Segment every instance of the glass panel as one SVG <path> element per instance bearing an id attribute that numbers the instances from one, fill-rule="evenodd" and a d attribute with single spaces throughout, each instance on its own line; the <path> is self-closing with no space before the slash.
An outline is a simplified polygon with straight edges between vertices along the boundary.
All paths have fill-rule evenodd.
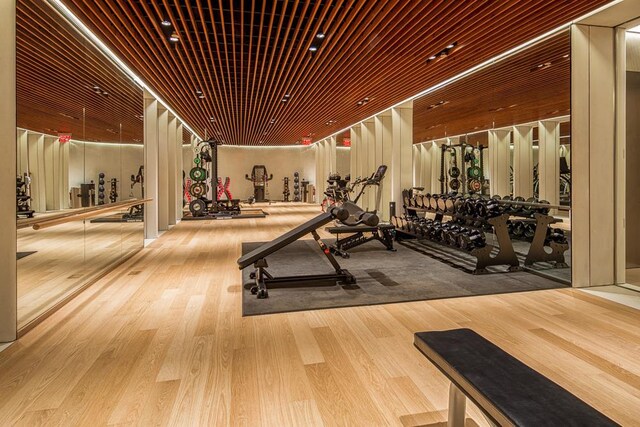
<path id="1" fill-rule="evenodd" d="M 500 198 L 494 211 L 506 213 L 511 242 L 520 260 L 520 265 L 532 272 L 566 282 L 570 281 L 570 250 L 571 230 L 569 212 L 571 202 L 570 133 L 570 33 L 564 31 L 509 57 L 491 64 L 476 72 L 414 101 L 414 139 L 429 151 L 429 161 L 421 162 L 421 186 L 426 187 L 426 192 L 447 193 L 448 197 Z M 453 213 L 450 217 L 487 232 L 487 243 L 499 246 L 495 229 L 488 222 L 488 214 L 474 223 Z M 538 204 L 543 199 L 551 203 L 552 209 L 544 209 L 539 205 L 513 205 L 513 198 Z M 535 213 L 543 210 L 548 213 L 549 224 L 542 225 Z M 535 231 L 540 229 L 541 245 L 533 244 Z M 563 253 L 552 258 L 550 248 Z"/>
<path id="2" fill-rule="evenodd" d="M 18 124 L 17 153 L 18 279 L 18 327 L 22 328 L 42 314 L 62 303 L 75 293 L 143 246 L 143 229 L 140 216 L 131 224 L 123 222 L 127 208 L 102 212 L 97 210 L 130 198 L 131 186 L 130 176 L 137 173 L 143 162 L 142 149 L 142 92 L 107 59 L 65 22 L 47 3 L 33 0 L 17 0 L 17 102 Z M 96 211 L 86 218 L 77 217 L 79 213 L 86 214 L 87 209 Z M 133 190 L 135 197 L 141 197 L 139 185 Z"/>
<path id="3" fill-rule="evenodd" d="M 640 140 L 640 27 L 634 27 L 626 33 L 626 143 L 626 231 L 626 282 L 635 285 L 640 285 L 640 222 L 636 220 L 640 207 L 640 195 L 638 191 L 638 182 L 640 182 Z"/>

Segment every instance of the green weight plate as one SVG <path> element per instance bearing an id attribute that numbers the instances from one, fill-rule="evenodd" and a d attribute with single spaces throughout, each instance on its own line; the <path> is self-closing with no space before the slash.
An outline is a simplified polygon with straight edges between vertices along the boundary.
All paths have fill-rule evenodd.
<path id="1" fill-rule="evenodd" d="M 194 163 L 197 165 L 199 165 L 201 161 L 199 157 L 195 157 L 197 158 L 194 158 Z"/>
<path id="2" fill-rule="evenodd" d="M 476 166 L 472 166 L 467 169 L 467 173 L 470 178 L 476 179 L 480 177 L 481 176 L 481 172 L 480 168 Z"/>
<path id="3" fill-rule="evenodd" d="M 200 182 L 205 180 L 207 174 L 205 169 L 201 167 L 195 167 L 190 170 L 190 175 L 191 179 L 197 182 Z"/>

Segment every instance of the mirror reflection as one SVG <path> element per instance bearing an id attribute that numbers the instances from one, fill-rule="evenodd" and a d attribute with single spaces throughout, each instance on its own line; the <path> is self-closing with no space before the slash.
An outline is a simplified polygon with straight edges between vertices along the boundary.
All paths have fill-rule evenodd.
<path id="1" fill-rule="evenodd" d="M 132 201 L 142 199 L 143 145 L 143 114 L 142 91 L 63 20 L 47 4 L 33 0 L 18 0 L 17 5 L 17 102 L 18 127 L 17 148 L 17 198 L 18 246 L 17 275 L 19 328 L 24 328 L 100 277 L 109 269 L 143 247 L 143 218 Z"/>
<path id="2" fill-rule="evenodd" d="M 415 184 L 437 209 L 435 199 L 440 198 L 443 206 L 448 197 L 451 207 L 450 212 L 443 208 L 452 221 L 465 221 L 465 225 L 483 229 L 488 243 L 492 242 L 499 254 L 501 247 L 513 248 L 527 270 L 565 282 L 570 282 L 571 135 L 570 98 L 570 34 L 565 30 L 519 53 L 489 65 L 481 70 L 415 100 L 414 105 L 414 159 L 419 159 L 415 175 Z M 470 206 L 463 219 L 453 206 L 461 207 L 474 202 L 483 212 L 476 214 Z M 492 217 L 505 217 L 504 225 L 496 226 Z M 508 230 L 508 236 L 499 240 L 501 226 Z M 487 204 L 493 211 L 487 214 Z"/>

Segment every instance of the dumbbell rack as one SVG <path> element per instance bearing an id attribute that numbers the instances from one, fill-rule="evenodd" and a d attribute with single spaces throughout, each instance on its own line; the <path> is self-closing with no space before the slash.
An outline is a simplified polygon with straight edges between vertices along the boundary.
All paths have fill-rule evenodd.
<path id="1" fill-rule="evenodd" d="M 536 230 L 528 252 L 524 261 L 525 266 L 530 266 L 537 262 L 552 262 L 555 268 L 566 268 L 568 265 L 565 260 L 564 254 L 569 248 L 569 244 L 550 241 L 548 245 L 553 252 L 549 253 L 544 250 L 547 231 L 549 225 L 558 221 L 556 219 L 548 215 L 537 213 L 534 214 L 536 221 Z"/>
<path id="2" fill-rule="evenodd" d="M 507 222 L 509 215 L 505 214 L 493 218 L 483 219 L 466 215 L 451 213 L 447 213 L 436 209 L 405 206 L 405 214 L 407 219 L 414 218 L 419 218 L 418 213 L 435 213 L 434 221 L 441 222 L 446 217 L 462 220 L 466 222 L 480 222 L 491 226 L 497 239 L 497 245 L 486 244 L 485 247 L 475 248 L 465 252 L 476 258 L 475 267 L 473 273 L 478 274 L 488 273 L 487 267 L 493 266 L 506 265 L 509 271 L 519 271 L 521 268 L 511 240 L 508 233 Z M 427 240 L 444 246 L 451 247 L 436 240 L 432 240 L 425 236 L 420 236 L 407 230 L 397 230 L 396 238 L 404 234 L 419 240 Z M 468 226 L 466 228 L 478 228 Z"/>
<path id="3" fill-rule="evenodd" d="M 406 196 L 404 201 L 406 218 L 418 217 L 418 212 L 430 212 L 436 214 L 436 219 L 448 216 L 468 222 L 478 222 L 491 225 L 496 232 L 500 252 L 510 253 L 509 247 L 513 252 L 513 244 L 508 229 L 507 221 L 511 216 L 522 217 L 526 220 L 535 222 L 535 231 L 524 262 L 525 266 L 530 266 L 537 262 L 545 262 L 552 263 L 555 268 L 564 268 L 568 267 L 563 254 L 570 248 L 568 242 L 547 241 L 547 233 L 550 224 L 560 221 L 546 213 L 549 209 L 563 209 L 563 207 L 551 205 L 547 203 L 536 203 L 520 201 L 500 200 L 493 201 L 501 205 L 518 206 L 518 209 L 513 209 L 509 212 L 493 218 L 484 218 L 478 215 L 467 215 L 450 211 L 452 204 L 448 208 L 446 203 L 436 203 L 436 209 L 433 203 L 429 203 L 429 207 L 425 207 L 424 199 L 418 203 L 415 198 L 410 201 Z M 498 220 L 498 228 L 491 222 L 501 217 L 505 217 L 504 224 Z M 545 213 L 534 213 L 535 209 L 543 210 Z M 443 199 L 442 195 L 436 195 L 436 200 Z M 479 198 L 476 200 L 489 202 L 490 200 Z M 550 248 L 551 252 L 545 251 L 545 245 Z M 504 228 L 504 232 L 498 233 L 498 229 Z M 431 202 L 435 198 L 429 198 Z"/>

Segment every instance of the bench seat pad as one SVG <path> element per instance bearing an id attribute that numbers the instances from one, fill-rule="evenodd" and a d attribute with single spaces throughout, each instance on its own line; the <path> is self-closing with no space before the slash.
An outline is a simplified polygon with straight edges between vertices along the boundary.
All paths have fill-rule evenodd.
<path id="1" fill-rule="evenodd" d="M 457 329 L 446 331 L 420 332 L 415 334 L 414 345 L 469 398 L 482 408 L 498 425 L 537 426 L 616 426 L 617 424 L 560 386 L 518 360 L 470 329 Z"/>

